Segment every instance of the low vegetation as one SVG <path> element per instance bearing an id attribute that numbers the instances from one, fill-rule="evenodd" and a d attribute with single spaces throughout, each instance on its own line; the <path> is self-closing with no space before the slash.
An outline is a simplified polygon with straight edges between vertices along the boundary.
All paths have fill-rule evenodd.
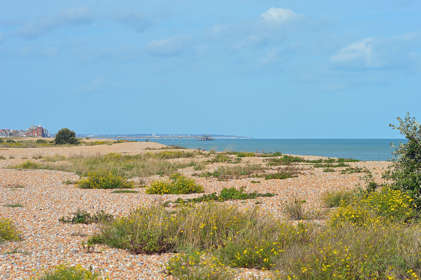
<path id="1" fill-rule="evenodd" d="M 102 276 L 100 279 L 100 275 L 90 271 L 86 269 L 79 265 L 73 266 L 60 265 L 36 279 L 39 280 L 97 280 L 104 279 Z"/>
<path id="2" fill-rule="evenodd" d="M 72 215 L 70 216 L 60 217 L 59 221 L 64 223 L 81 224 L 103 223 L 112 221 L 114 217 L 110 214 L 108 214 L 102 210 L 95 213 L 96 214 L 91 214 L 87 211 L 78 209 L 76 212 L 72 213 Z"/>
<path id="3" fill-rule="evenodd" d="M 276 194 L 268 193 L 256 193 L 258 192 L 247 193 L 243 186 L 239 189 L 233 188 L 223 188 L 219 194 L 216 193 L 206 194 L 199 197 L 189 199 L 185 199 L 179 198 L 173 202 L 167 202 L 166 205 L 170 203 L 177 203 L 181 204 L 196 203 L 211 201 L 216 201 L 220 202 L 232 200 L 242 200 L 255 199 L 259 197 L 272 197 Z"/>
<path id="4" fill-rule="evenodd" d="M 201 280 L 205 279 L 214 280 L 222 280 L 233 279 L 234 275 L 233 271 L 228 267 L 221 262 L 218 258 L 212 255 L 203 253 L 203 252 L 196 251 L 191 253 L 182 253 L 178 254 L 170 259 L 166 267 L 166 272 L 170 275 L 172 275 L 178 279 L 185 280 Z"/>
<path id="5" fill-rule="evenodd" d="M 299 173 L 299 169 L 292 167 L 287 167 L 285 168 L 279 168 L 275 173 L 271 173 L 262 175 L 260 176 L 263 177 L 267 180 L 276 179 L 286 179 L 291 178 L 298 177 Z"/>
<path id="6" fill-rule="evenodd" d="M 124 189 L 133 188 L 134 184 L 121 176 L 115 175 L 110 172 L 105 174 L 97 173 L 90 173 L 86 178 L 82 178 L 77 184 L 79 188 L 86 189 Z"/>
<path id="7" fill-rule="evenodd" d="M 174 173 L 176 174 L 171 175 L 169 181 L 155 181 L 151 183 L 149 187 L 147 187 L 146 192 L 148 194 L 180 194 L 201 193 L 205 191 L 202 186 L 197 184 L 193 179 L 184 176 L 178 173 Z"/>
<path id="8" fill-rule="evenodd" d="M 258 176 L 260 172 L 264 171 L 264 168 L 260 165 L 253 165 L 247 164 L 249 165 L 240 166 L 242 165 L 236 166 L 222 166 L 218 167 L 215 171 L 211 172 L 204 172 L 199 175 L 199 176 L 204 177 L 214 177 L 219 179 L 220 180 L 236 179 L 244 177 L 256 177 Z"/>
<path id="9" fill-rule="evenodd" d="M 13 222 L 9 219 L 4 218 L 0 217 L 0 243 L 7 241 L 17 241 L 21 240 L 21 234 L 17 229 Z"/>
<path id="10" fill-rule="evenodd" d="M 333 191 L 331 192 L 325 192 L 322 196 L 322 201 L 324 202 L 325 206 L 329 208 L 338 207 L 342 205 L 349 205 L 357 196 L 361 194 L 357 191 Z"/>

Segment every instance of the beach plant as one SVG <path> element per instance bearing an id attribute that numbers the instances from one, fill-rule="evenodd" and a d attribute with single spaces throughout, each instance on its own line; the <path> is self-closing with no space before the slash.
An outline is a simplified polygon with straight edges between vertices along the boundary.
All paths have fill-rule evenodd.
<path id="1" fill-rule="evenodd" d="M 325 206 L 329 208 L 338 207 L 342 205 L 349 205 L 355 198 L 358 194 L 359 192 L 354 190 L 352 191 L 346 191 L 342 190 L 340 191 L 336 191 L 326 192 L 322 194 L 322 201 L 324 202 Z"/>
<path id="2" fill-rule="evenodd" d="M 415 118 L 410 116 L 408 112 L 405 118 L 397 118 L 398 122 L 398 125 L 389 124 L 391 127 L 399 131 L 406 138 L 407 142 L 405 143 L 401 143 L 395 152 L 396 159 L 391 170 L 386 175 L 387 178 L 391 180 L 391 187 L 408 193 L 414 200 L 417 209 L 421 212 L 421 124 L 418 123 Z"/>
<path id="3" fill-rule="evenodd" d="M 173 257 L 169 260 L 166 266 L 166 270 L 167 274 L 172 275 L 178 279 L 183 280 L 220 280 L 233 279 L 234 275 L 233 271 L 228 267 L 223 264 L 218 258 L 213 255 L 204 253 L 199 251 L 193 251 L 195 252 L 180 253 Z"/>
<path id="4" fill-rule="evenodd" d="M 248 165 L 230 166 L 221 166 L 212 172 L 204 172 L 199 175 L 199 176 L 204 177 L 214 177 L 220 180 L 236 179 L 244 177 L 254 177 L 259 176 L 257 175 L 265 169 L 260 165 L 254 164 L 246 164 Z"/>
<path id="5" fill-rule="evenodd" d="M 17 229 L 13 222 L 9 219 L 0 217 L 0 243 L 4 242 L 5 241 L 17 241 L 21 240 L 21 234 Z"/>
<path id="6" fill-rule="evenodd" d="M 287 216 L 289 219 L 296 220 L 301 220 L 310 219 L 312 215 L 311 214 L 311 213 L 305 210 L 303 206 L 306 202 L 307 201 L 303 200 L 297 198 L 293 198 L 293 199 L 287 201 L 284 205 L 283 211 Z"/>
<path id="7" fill-rule="evenodd" d="M 99 274 L 92 272 L 86 269 L 79 265 L 74 266 L 60 265 L 54 269 L 45 273 L 45 274 L 35 279 L 40 280 L 94 280 L 105 279 L 101 278 Z"/>
<path id="8" fill-rule="evenodd" d="M 56 145 L 69 144 L 78 144 L 79 142 L 79 141 L 76 137 L 76 133 L 73 131 L 67 128 L 63 128 L 59 130 L 55 137 L 55 141 L 54 139 Z"/>
<path id="9" fill-rule="evenodd" d="M 36 162 L 30 161 L 26 161 L 22 163 L 11 167 L 11 168 L 20 169 L 48 169 L 48 167 L 43 165 Z"/>
<path id="10" fill-rule="evenodd" d="M 149 187 L 147 187 L 146 192 L 148 194 L 180 194 L 201 193 L 205 191 L 202 186 L 197 184 L 194 180 L 178 173 L 176 173 L 171 175 L 169 181 L 155 181 L 151 183 Z"/>
<path id="11" fill-rule="evenodd" d="M 293 167 L 285 167 L 287 168 L 279 169 L 274 173 L 271 173 L 262 175 L 260 175 L 266 179 L 264 180 L 279 179 L 286 179 L 298 177 L 299 173 L 299 171 L 297 168 Z"/>
<path id="12" fill-rule="evenodd" d="M 278 279 L 319 279 L 323 280 L 356 279 L 366 280 L 375 279 L 409 279 L 418 280 L 421 272 L 421 244 L 419 240 L 419 226 L 407 227 L 403 225 L 384 226 L 380 224 L 373 224 L 368 227 L 356 227 L 349 224 L 340 228 L 324 228 L 307 243 L 303 246 L 295 246 L 293 251 L 287 252 L 279 259 L 276 267 L 282 271 Z"/>
<path id="13" fill-rule="evenodd" d="M 242 200 L 255 199 L 259 197 L 272 197 L 276 194 L 268 193 L 259 193 L 255 192 L 249 193 L 246 192 L 244 186 L 239 189 L 233 188 L 223 188 L 219 194 L 215 193 L 207 194 L 194 198 L 185 199 L 179 198 L 172 202 L 166 202 L 165 205 L 167 205 L 170 203 L 178 203 L 182 204 L 193 203 L 197 203 L 211 201 L 216 201 L 220 202 L 232 200 Z"/>
<path id="14" fill-rule="evenodd" d="M 99 173 L 90 173 L 86 178 L 82 178 L 77 184 L 79 188 L 86 189 L 123 189 L 134 188 L 134 183 L 127 181 L 127 179 L 121 176 L 115 175 L 110 172 L 105 174 Z"/>
<path id="15" fill-rule="evenodd" d="M 114 217 L 110 214 L 108 214 L 102 210 L 95 213 L 96 214 L 91 214 L 87 211 L 78 209 L 76 212 L 72 213 L 72 215 L 70 216 L 65 216 L 60 218 L 59 221 L 64 223 L 81 224 L 103 223 L 112 221 Z"/>

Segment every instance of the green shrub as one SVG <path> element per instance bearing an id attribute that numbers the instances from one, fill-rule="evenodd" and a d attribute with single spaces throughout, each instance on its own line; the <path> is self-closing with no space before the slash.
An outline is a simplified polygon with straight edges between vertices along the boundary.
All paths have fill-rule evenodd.
<path id="1" fill-rule="evenodd" d="M 213 159 L 209 160 L 209 162 L 214 163 L 229 163 L 240 162 L 239 160 L 235 161 L 234 161 L 232 157 L 224 153 L 217 153 Z"/>
<path id="2" fill-rule="evenodd" d="M 21 240 L 21 234 L 11 220 L 4 218 L 0 218 L 0 243 L 4 242 L 5 241 L 17 241 Z"/>
<path id="3" fill-rule="evenodd" d="M 20 169 L 48 169 L 48 168 L 38 163 L 31 161 L 25 161 L 24 163 L 14 166 L 13 167 L 13 168 Z"/>
<path id="4" fill-rule="evenodd" d="M 272 269 L 276 264 L 278 260 L 287 249 L 298 244 L 302 244 L 308 242 L 312 232 L 311 227 L 301 224 L 295 226 L 290 224 L 282 223 L 269 216 L 262 219 L 262 217 L 253 224 L 229 238 L 225 245 L 216 251 L 216 254 L 224 264 L 234 267 L 266 269 Z"/>
<path id="5" fill-rule="evenodd" d="M 298 177 L 299 172 L 298 171 L 297 169 L 291 168 L 284 168 L 283 170 L 279 170 L 275 173 L 274 173 L 263 175 L 266 180 L 277 179 L 281 179 L 279 180 L 293 178 Z"/>
<path id="6" fill-rule="evenodd" d="M 103 210 L 99 211 L 98 212 L 94 214 L 90 214 L 89 212 L 82 210 L 78 209 L 75 213 L 72 213 L 72 216 L 68 217 L 62 217 L 58 220 L 63 223 L 82 224 L 103 223 L 112 221 L 113 220 L 113 216 L 104 212 Z"/>
<path id="7" fill-rule="evenodd" d="M 194 180 L 177 173 L 178 174 L 174 174 L 170 177 L 170 181 L 156 181 L 152 182 L 150 186 L 146 190 L 146 194 L 180 194 L 201 193 L 204 191 L 203 186 L 196 184 Z"/>
<path id="8" fill-rule="evenodd" d="M 115 175 L 111 173 L 104 174 L 92 173 L 86 178 L 81 179 L 78 183 L 78 187 L 85 189 L 117 189 L 115 188 L 121 189 L 132 188 L 134 187 L 133 183 L 128 181 L 123 177 Z"/>
<path id="9" fill-rule="evenodd" d="M 330 218 L 330 224 L 336 227 L 342 226 L 345 224 L 351 224 L 357 226 L 370 226 L 380 224 L 388 224 L 392 222 L 407 222 L 416 218 L 417 214 L 413 200 L 409 195 L 399 190 L 395 190 L 388 188 L 384 188 L 379 192 L 369 192 L 364 195 L 354 196 L 353 201 L 347 205 L 344 202 L 337 210 L 333 212 Z"/>
<path id="10" fill-rule="evenodd" d="M 166 270 L 169 275 L 172 275 L 178 279 L 185 280 L 219 280 L 234 279 L 234 273 L 222 263 L 214 256 L 196 251 L 192 253 L 182 253 L 178 254 L 170 259 L 166 267 Z"/>
<path id="11" fill-rule="evenodd" d="M 38 278 L 38 280 L 97 280 L 101 279 L 99 275 L 95 273 L 90 272 L 90 271 L 85 269 L 79 265 L 75 266 L 69 266 L 61 265 L 59 266 L 58 266 L 53 270 Z"/>
<path id="12" fill-rule="evenodd" d="M 245 192 L 244 187 L 239 188 L 241 189 L 231 188 L 223 188 L 218 196 L 218 193 L 205 194 L 199 197 L 194 198 L 186 199 L 179 198 L 171 203 L 178 203 L 182 204 L 193 203 L 197 203 L 209 201 L 218 201 L 220 202 L 232 200 L 240 200 L 255 199 L 259 197 L 272 197 L 276 194 L 268 193 L 259 193 L 255 192 L 249 193 Z M 166 206 L 167 205 L 172 202 L 166 202 Z"/>
<path id="13" fill-rule="evenodd" d="M 198 207 L 183 207 L 173 215 L 162 207 L 140 208 L 134 211 L 127 217 L 116 218 L 112 223 L 106 224 L 101 228 L 101 232 L 90 240 L 91 243 L 103 243 L 112 247 L 126 249 L 134 253 L 147 253 L 145 254 L 179 251 L 186 248 L 194 248 L 198 250 L 216 248 L 223 245 L 228 236 L 232 236 L 250 223 L 257 219 L 257 212 L 253 210 L 241 211 L 235 207 L 224 205 L 215 205 L 211 203 L 197 206 Z"/>
<path id="14" fill-rule="evenodd" d="M 268 165 L 270 166 L 289 165 L 293 163 L 300 163 L 305 162 L 307 161 L 303 158 L 294 156 L 284 155 L 281 157 L 277 158 L 273 158 L 267 159 Z"/>
<path id="15" fill-rule="evenodd" d="M 405 119 L 398 118 L 399 126 L 389 125 L 398 131 L 407 138 L 407 143 L 402 143 L 395 152 L 397 158 L 392 168 L 387 175 L 388 178 L 392 180 L 391 186 L 392 188 L 406 192 L 414 199 L 418 211 L 421 211 L 421 125 L 413 118 L 408 113 Z"/>
<path id="16" fill-rule="evenodd" d="M 288 217 L 289 218 L 293 220 L 301 220 L 310 219 L 312 215 L 311 214 L 311 213 L 305 210 L 303 206 L 306 201 L 304 200 L 300 200 L 296 198 L 292 199 L 294 200 L 289 200 L 284 206 L 283 212 L 284 210 L 284 212 Z"/>
<path id="17" fill-rule="evenodd" d="M 75 132 L 67 128 L 61 128 L 56 135 L 55 140 L 55 144 L 78 144 L 79 142 L 79 141 L 76 137 L 76 136 Z"/>
<path id="18" fill-rule="evenodd" d="M 335 191 L 333 192 L 327 192 L 322 195 L 322 199 L 326 207 L 332 208 L 334 207 L 338 207 L 341 205 L 347 205 L 351 203 L 354 199 L 357 194 L 357 192 L 353 191 Z"/>
<path id="19" fill-rule="evenodd" d="M 293 251 L 285 254 L 279 261 L 278 268 L 285 272 L 280 279 L 309 279 L 328 280 L 351 279 L 369 280 L 374 279 L 407 279 L 416 280 L 421 271 L 421 244 L 419 240 L 420 227 L 408 227 L 397 225 L 390 226 L 372 225 L 368 227 L 355 227 L 350 225 L 337 229 L 325 229 L 315 236 L 304 246 L 296 246 Z"/>

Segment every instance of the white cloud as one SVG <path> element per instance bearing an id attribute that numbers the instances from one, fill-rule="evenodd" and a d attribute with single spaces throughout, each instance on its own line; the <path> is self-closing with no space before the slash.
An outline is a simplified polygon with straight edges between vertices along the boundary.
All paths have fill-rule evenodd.
<path id="1" fill-rule="evenodd" d="M 355 42 L 346 47 L 343 48 L 330 58 L 332 62 L 338 65 L 361 66 L 369 68 L 381 67 L 382 65 L 381 61 L 377 57 L 374 47 L 375 40 L 372 38 L 365 38 L 365 39 Z"/>
<path id="2" fill-rule="evenodd" d="M 417 53 L 421 44 L 420 37 L 414 33 L 403 34 L 403 35 L 386 38 L 366 38 L 353 43 L 337 51 L 334 55 L 330 57 L 331 62 L 336 66 L 346 69 L 356 70 L 357 69 L 383 69 L 410 68 L 418 63 L 412 54 Z"/>
<path id="3" fill-rule="evenodd" d="M 184 51 L 187 46 L 187 41 L 188 43 L 189 38 L 184 36 L 177 36 L 169 38 L 160 40 L 156 40 L 152 41 L 147 45 L 146 49 L 151 55 L 158 56 L 175 56 L 180 54 Z"/>
<path id="4" fill-rule="evenodd" d="M 277 8 L 269 8 L 268 10 L 261 14 L 261 18 L 265 23 L 272 24 L 282 24 L 293 20 L 299 17 L 296 13 L 289 9 Z"/>

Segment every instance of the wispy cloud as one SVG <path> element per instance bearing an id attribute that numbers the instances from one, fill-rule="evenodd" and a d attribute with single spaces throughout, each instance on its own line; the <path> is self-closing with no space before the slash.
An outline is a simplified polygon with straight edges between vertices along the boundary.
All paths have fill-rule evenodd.
<path id="1" fill-rule="evenodd" d="M 149 42 L 146 48 L 147 52 L 152 55 L 157 56 L 176 56 L 182 54 L 188 46 L 188 42 L 190 41 L 190 37 L 186 36 L 177 36 L 171 37 L 166 39 L 156 40 Z"/>
<path id="2" fill-rule="evenodd" d="M 33 39 L 39 37 L 56 29 L 61 28 L 66 26 L 79 25 L 92 24 L 93 18 L 89 11 L 89 10 L 83 8 L 67 9 L 57 16 L 38 20 L 30 22 L 24 25 L 18 30 L 17 34 L 22 37 L 28 39 Z"/>
<path id="3" fill-rule="evenodd" d="M 298 18 L 299 16 L 293 11 L 289 9 L 279 8 L 270 8 L 260 15 L 263 22 L 269 24 L 274 25 L 283 24 L 289 22 Z"/>
<path id="4" fill-rule="evenodd" d="M 421 44 L 420 37 L 414 33 L 408 33 L 403 35 L 386 38 L 375 38 L 373 37 L 367 38 L 354 42 L 347 46 L 339 50 L 333 55 L 330 58 L 331 63 L 335 66 L 345 70 L 364 70 L 406 68 L 410 67 L 414 64 L 413 54 L 418 53 L 418 49 Z"/>

